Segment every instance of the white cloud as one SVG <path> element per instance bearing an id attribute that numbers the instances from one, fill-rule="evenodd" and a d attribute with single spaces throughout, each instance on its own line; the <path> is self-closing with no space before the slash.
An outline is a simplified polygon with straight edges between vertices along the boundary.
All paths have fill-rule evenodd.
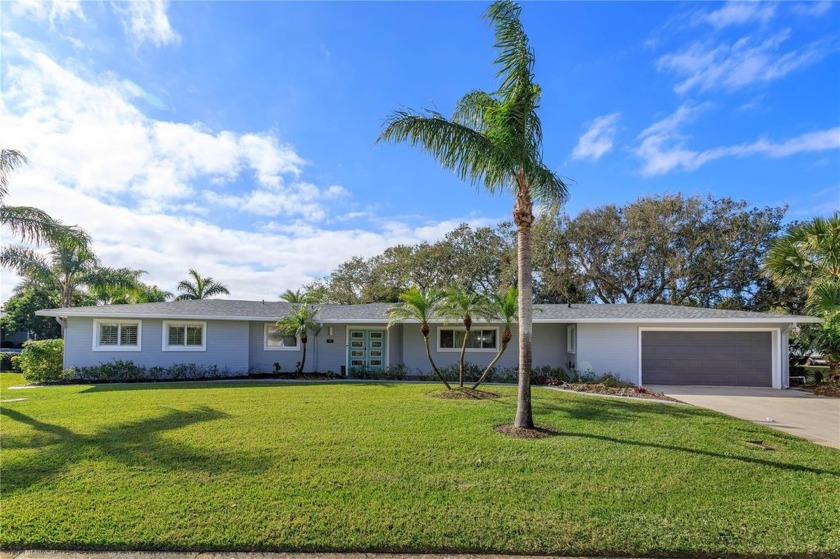
<path id="1" fill-rule="evenodd" d="M 755 22 L 766 23 L 774 17 L 775 13 L 776 5 L 772 3 L 768 3 L 751 1 L 747 2 L 741 1 L 729 1 L 721 8 L 706 14 L 700 20 L 711 25 L 717 29 L 721 29 L 733 25 L 741 25 Z"/>
<path id="2" fill-rule="evenodd" d="M 587 159 L 593 161 L 597 161 L 604 155 L 613 149 L 614 139 L 617 132 L 617 123 L 621 113 L 613 113 L 598 117 L 591 124 L 588 130 L 580 137 L 578 142 L 572 153 L 573 158 L 578 159 Z"/>
<path id="3" fill-rule="evenodd" d="M 0 102 L 0 145 L 23 150 L 31 164 L 13 173 L 7 204 L 38 206 L 65 223 L 82 225 L 94 238 L 94 249 L 106 265 L 148 270 L 145 280 L 171 291 L 191 266 L 228 284 L 235 299 L 273 299 L 286 288 L 294 288 L 323 275 L 352 256 L 373 256 L 391 245 L 437 239 L 462 221 L 484 225 L 497 220 L 472 218 L 435 223 L 408 217 L 376 219 L 371 209 L 360 216 L 374 223 L 374 231 L 355 227 L 347 211 L 356 209 L 349 191 L 337 183 L 319 187 L 303 178 L 307 164 L 302 156 L 271 133 L 213 130 L 200 123 L 167 122 L 146 117 L 134 104 L 146 94 L 140 86 L 111 75 L 91 75 L 74 63 L 75 72 L 44 54 L 34 42 L 8 32 L 3 37 L 6 70 Z M 0 301 L 9 296 L 18 278 L 4 269 L 0 273 Z M 329 228 L 322 223 L 335 211 L 345 218 L 340 228 Z"/>
<path id="4" fill-rule="evenodd" d="M 829 11 L 832 7 L 833 2 L 830 0 L 823 0 L 821 1 L 816 1 L 802 2 L 794 4 L 792 8 L 793 12 L 798 14 L 807 16 L 820 17 Z"/>
<path id="5" fill-rule="evenodd" d="M 180 43 L 180 35 L 172 28 L 167 14 L 168 2 L 164 0 L 132 0 L 128 2 L 112 2 L 114 12 L 120 20 L 127 34 L 135 44 L 139 46 L 147 43 L 159 47 Z"/>
<path id="6" fill-rule="evenodd" d="M 49 21 L 50 25 L 54 25 L 56 21 L 66 21 L 72 18 L 85 19 L 83 11 L 79 0 L 19 0 L 10 3 L 11 11 L 12 15 L 22 15 L 45 21 Z"/>
<path id="7" fill-rule="evenodd" d="M 324 189 L 296 180 L 287 186 L 284 176 L 295 179 L 307 163 L 293 149 L 268 133 L 239 134 L 229 131 L 211 131 L 202 125 L 160 121 L 147 118 L 132 102 L 143 95 L 142 87 L 110 75 L 83 77 L 66 69 L 44 54 L 33 51 L 30 44 L 11 36 L 7 42 L 13 52 L 19 46 L 20 57 L 10 56 L 4 84 L 5 92 L 0 104 L 0 128 L 4 136 L 28 152 L 31 158 L 51 168 L 55 174 L 81 191 L 112 199 L 122 197 L 134 200 L 146 209 L 177 208 L 179 202 L 191 204 L 202 189 L 196 187 L 197 182 L 207 182 L 221 192 L 207 199 L 268 215 L 323 215 L 322 203 L 335 197 L 337 186 Z M 272 198 L 223 191 L 235 180 L 248 180 L 253 175 L 258 187 L 272 193 Z M 298 209 L 293 202 L 302 199 L 310 205 Z M 241 203 L 231 202 L 241 196 Z"/>
<path id="8" fill-rule="evenodd" d="M 685 148 L 685 137 L 681 132 L 681 127 L 695 119 L 700 112 L 709 106 L 684 104 L 674 113 L 645 129 L 639 136 L 640 143 L 635 154 L 642 159 L 644 163 L 641 173 L 646 176 L 660 175 L 675 170 L 692 171 L 709 162 L 724 157 L 745 157 L 755 155 L 763 155 L 775 158 L 785 157 L 802 153 L 840 149 L 840 127 L 806 133 L 781 142 L 776 142 L 763 138 L 750 143 L 719 147 L 698 151 Z"/>
<path id="9" fill-rule="evenodd" d="M 683 79 L 675 87 L 675 91 L 682 94 L 694 89 L 705 91 L 714 89 L 737 90 L 756 83 L 773 81 L 819 61 L 834 49 L 829 41 L 816 41 L 797 49 L 781 52 L 782 45 L 789 37 L 789 31 L 784 31 L 761 41 L 751 37 L 745 37 L 733 43 L 696 42 L 676 53 L 663 56 L 656 62 L 659 71 L 670 71 Z"/>

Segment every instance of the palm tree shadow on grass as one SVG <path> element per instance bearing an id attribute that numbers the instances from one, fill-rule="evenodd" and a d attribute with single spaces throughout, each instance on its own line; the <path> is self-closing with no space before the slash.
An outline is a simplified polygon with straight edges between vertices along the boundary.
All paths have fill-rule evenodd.
<path id="1" fill-rule="evenodd" d="M 542 418 L 548 416 L 554 419 L 560 414 L 571 420 L 583 420 L 597 422 L 636 422 L 643 421 L 649 416 L 660 416 L 664 414 L 676 418 L 685 419 L 705 417 L 717 417 L 717 413 L 687 406 L 675 406 L 667 404 L 653 405 L 645 403 L 611 401 L 607 403 L 574 402 L 570 401 L 563 404 L 548 404 L 541 402 L 534 403 L 534 411 Z M 804 465 L 764 459 L 744 455 L 730 454 L 697 448 L 664 444 L 659 442 L 616 437 L 594 433 L 568 431 L 563 429 L 563 419 L 552 421 L 550 426 L 558 431 L 558 437 L 573 437 L 618 444 L 661 449 L 742 462 L 792 471 L 822 474 L 840 477 L 840 469 L 834 470 L 822 469 Z M 515 404 L 496 400 L 488 400 L 492 403 L 510 407 Z"/>
<path id="2" fill-rule="evenodd" d="M 38 453 L 27 460 L 5 461 L 2 468 L 4 493 L 8 495 L 59 474 L 80 461 L 102 459 L 118 462 L 127 467 L 153 471 L 189 471 L 213 473 L 234 469 L 244 472 L 262 470 L 268 466 L 268 460 L 258 455 L 249 455 L 238 452 L 236 456 L 226 456 L 202 450 L 194 446 L 169 440 L 161 436 L 165 432 L 179 429 L 193 424 L 225 418 L 227 414 L 204 406 L 191 410 L 170 410 L 162 416 L 109 426 L 91 434 L 78 434 L 67 428 L 43 422 L 5 406 L 0 412 L 4 418 L 28 425 L 36 431 L 35 436 L 17 437 L 3 436 L 3 446 L 7 448 L 37 449 Z"/>

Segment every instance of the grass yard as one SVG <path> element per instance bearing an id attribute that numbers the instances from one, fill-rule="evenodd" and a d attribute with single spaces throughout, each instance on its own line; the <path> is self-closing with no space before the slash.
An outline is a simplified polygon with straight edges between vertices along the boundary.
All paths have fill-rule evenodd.
<path id="1" fill-rule="evenodd" d="M 73 386 L 10 391 L 4 387 L 21 382 L 18 375 L 2 373 L 2 399 L 26 397 L 25 401 L 1 404 L 2 547 L 111 549 L 330 550 L 692 556 L 838 556 L 840 549 L 840 452 L 742 421 L 687 406 L 608 399 L 534 389 L 536 421 L 563 431 L 560 436 L 537 440 L 514 439 L 495 432 L 492 427 L 513 421 L 515 388 L 491 387 L 504 398 L 476 401 L 432 399 L 426 394 L 437 386 L 409 384 L 317 384 L 245 383 Z M 775 451 L 746 443 L 758 439 Z"/>

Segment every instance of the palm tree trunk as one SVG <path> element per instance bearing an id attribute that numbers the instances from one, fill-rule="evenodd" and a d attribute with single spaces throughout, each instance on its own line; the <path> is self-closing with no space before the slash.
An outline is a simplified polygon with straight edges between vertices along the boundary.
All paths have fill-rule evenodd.
<path id="1" fill-rule="evenodd" d="M 504 343 L 493 359 L 483 372 L 475 384 L 471 388 L 474 390 L 483 382 L 491 370 L 499 360 L 502 356 L 506 349 L 507 345 L 508 344 Z"/>
<path id="2" fill-rule="evenodd" d="M 303 372 L 305 362 L 306 358 L 306 351 L 307 343 L 303 341 L 302 342 L 302 358 L 299 365 L 297 374 L 302 374 Z"/>
<path id="3" fill-rule="evenodd" d="M 427 334 L 424 334 L 424 342 L 427 355 L 429 361 L 433 370 L 444 384 L 448 390 L 451 390 L 451 387 L 444 377 L 440 372 L 436 366 L 434 362 L 431 354 L 429 342 Z"/>
<path id="4" fill-rule="evenodd" d="M 532 262 L 531 245 L 531 226 L 533 221 L 532 202 L 528 183 L 523 173 L 519 172 L 516 177 L 518 185 L 513 221 L 517 224 L 518 268 L 519 346 L 519 375 L 517 409 L 514 425 L 521 428 L 534 428 L 531 401 L 530 379 L 532 364 Z"/>
<path id="5" fill-rule="evenodd" d="M 465 355 L 465 351 L 468 340 L 470 330 L 471 329 L 467 328 L 465 334 L 460 354 L 459 365 L 459 387 L 463 389 L 464 383 L 464 377 Z"/>

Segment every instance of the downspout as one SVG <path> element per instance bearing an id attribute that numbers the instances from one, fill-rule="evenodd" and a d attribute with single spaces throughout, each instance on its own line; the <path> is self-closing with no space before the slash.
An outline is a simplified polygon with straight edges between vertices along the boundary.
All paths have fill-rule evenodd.
<path id="1" fill-rule="evenodd" d="M 56 316 L 55 319 L 59 324 L 61 328 L 61 334 L 62 340 L 64 340 L 67 326 L 67 319 L 62 317 Z M 68 367 L 66 361 L 66 342 L 63 347 L 62 364 L 62 369 L 67 369 Z"/>

